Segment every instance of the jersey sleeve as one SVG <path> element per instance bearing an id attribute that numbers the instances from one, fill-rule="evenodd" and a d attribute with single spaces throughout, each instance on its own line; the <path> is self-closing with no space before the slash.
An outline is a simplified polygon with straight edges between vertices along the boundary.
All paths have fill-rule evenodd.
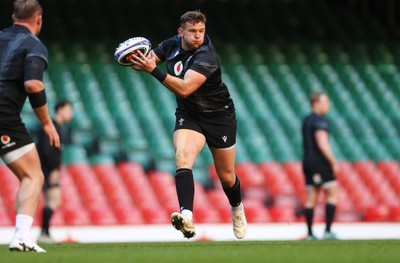
<path id="1" fill-rule="evenodd" d="M 26 60 L 27 61 L 31 59 L 32 58 L 38 58 L 44 61 L 45 63 L 45 69 L 47 68 L 48 62 L 48 51 L 47 49 L 40 40 L 36 39 L 38 40 L 34 42 L 36 43 L 27 51 Z"/>
<path id="2" fill-rule="evenodd" d="M 315 130 L 323 130 L 327 131 L 329 130 L 329 126 L 327 120 L 324 118 L 320 118 L 316 119 L 316 120 L 314 124 Z"/>
<path id="3" fill-rule="evenodd" d="M 196 57 L 190 69 L 195 71 L 203 75 L 208 78 L 209 77 L 218 69 L 218 61 L 216 55 L 212 52 L 207 52 L 203 51 L 205 52 L 200 52 Z"/>
<path id="4" fill-rule="evenodd" d="M 162 41 L 157 47 L 153 49 L 153 51 L 158 58 L 159 59 L 162 61 L 165 61 L 168 51 L 169 47 L 170 49 L 171 44 L 171 40 L 169 39 Z"/>
<path id="5" fill-rule="evenodd" d="M 37 39 L 34 43 L 31 48 L 28 49 L 25 59 L 24 74 L 24 81 L 33 80 L 33 79 L 43 81 L 43 74 L 48 64 L 48 52 L 46 47 Z"/>

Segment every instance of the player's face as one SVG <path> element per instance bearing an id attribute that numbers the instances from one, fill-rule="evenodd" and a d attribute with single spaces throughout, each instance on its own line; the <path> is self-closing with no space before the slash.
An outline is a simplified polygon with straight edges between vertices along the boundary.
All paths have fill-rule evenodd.
<path id="1" fill-rule="evenodd" d="M 320 110 L 321 114 L 326 114 L 328 113 L 330 108 L 330 104 L 328 96 L 324 95 L 323 94 L 320 98 L 319 102 L 320 106 Z"/>
<path id="2" fill-rule="evenodd" d="M 69 104 L 66 105 L 62 108 L 60 114 L 61 112 L 64 123 L 69 123 L 73 117 L 73 109 L 71 105 Z"/>
<path id="3" fill-rule="evenodd" d="M 186 51 L 194 50 L 200 47 L 203 43 L 206 30 L 205 28 L 205 24 L 201 22 L 197 23 L 186 23 L 185 27 L 180 27 L 178 30 L 179 35 L 182 37 L 182 48 Z"/>

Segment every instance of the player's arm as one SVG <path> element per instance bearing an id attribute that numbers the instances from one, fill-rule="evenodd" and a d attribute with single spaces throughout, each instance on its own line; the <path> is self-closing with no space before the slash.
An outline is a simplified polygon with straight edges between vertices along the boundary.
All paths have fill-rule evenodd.
<path id="1" fill-rule="evenodd" d="M 146 57 L 141 54 L 135 58 L 133 68 L 137 70 L 145 71 L 151 74 L 170 90 L 179 96 L 185 98 L 191 94 L 199 88 L 206 80 L 206 76 L 195 71 L 189 69 L 185 74 L 183 79 L 172 76 L 166 73 L 161 71 L 157 66 L 157 62 L 161 62 L 152 50 L 149 55 Z"/>
<path id="2" fill-rule="evenodd" d="M 334 172 L 338 172 L 338 163 L 334 155 L 329 142 L 329 136 L 327 131 L 321 129 L 316 131 L 315 135 L 316 141 L 318 147 L 321 151 L 322 153 L 329 162 Z"/>
<path id="3" fill-rule="evenodd" d="M 44 84 L 42 81 L 43 75 L 44 70 L 46 66 L 46 62 L 40 58 L 36 57 L 31 57 L 26 61 L 25 65 L 24 80 L 25 78 L 24 84 L 25 90 L 27 93 L 30 103 L 41 123 L 45 132 L 49 138 L 50 145 L 54 145 L 56 147 L 60 148 L 60 141 L 59 136 L 55 128 L 50 116 L 48 109 Z"/>
<path id="4" fill-rule="evenodd" d="M 184 78 L 182 79 L 172 76 L 168 74 L 167 75 L 165 79 L 162 83 L 165 86 L 170 90 L 179 96 L 183 98 L 185 98 L 194 92 L 206 81 L 206 77 L 203 75 L 193 70 L 188 70 L 184 76 Z"/>

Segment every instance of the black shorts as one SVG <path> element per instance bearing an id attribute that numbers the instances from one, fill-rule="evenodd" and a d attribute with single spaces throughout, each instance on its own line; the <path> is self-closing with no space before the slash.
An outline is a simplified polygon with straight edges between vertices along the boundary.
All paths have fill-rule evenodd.
<path id="1" fill-rule="evenodd" d="M 33 142 L 32 138 L 28 132 L 25 126 L 22 122 L 19 122 L 14 124 L 6 126 L 4 125 L 0 125 L 0 155 L 2 155 L 7 154 L 7 153 L 20 148 Z"/>
<path id="2" fill-rule="evenodd" d="M 309 161 L 305 160 L 307 161 L 303 161 L 303 170 L 305 177 L 307 186 L 314 186 L 318 187 L 330 182 L 337 180 L 335 179 L 333 171 L 331 167 L 328 163 L 319 161 Z"/>
<path id="3" fill-rule="evenodd" d="M 206 137 L 206 141 L 209 147 L 214 148 L 219 148 L 221 149 L 230 147 L 236 144 L 236 133 L 237 125 L 236 116 L 234 111 L 211 113 L 188 114 L 188 113 L 178 110 L 177 110 L 175 114 L 176 116 L 175 131 L 181 129 L 188 129 L 196 131 L 202 134 Z"/>

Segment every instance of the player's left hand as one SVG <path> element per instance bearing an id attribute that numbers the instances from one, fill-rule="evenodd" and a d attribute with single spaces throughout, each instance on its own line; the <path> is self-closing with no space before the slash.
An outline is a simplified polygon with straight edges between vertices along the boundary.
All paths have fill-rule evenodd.
<path id="1" fill-rule="evenodd" d="M 332 169 L 335 176 L 339 173 L 340 167 L 339 161 L 338 163 L 337 161 L 332 164 Z"/>
<path id="2" fill-rule="evenodd" d="M 138 55 L 133 57 L 131 61 L 133 62 L 132 68 L 136 70 L 148 72 L 148 73 L 152 72 L 157 65 L 156 62 L 156 57 L 153 51 L 150 51 L 150 52 L 147 57 L 142 53 L 141 53 L 139 49 L 138 54 Z"/>
<path id="3" fill-rule="evenodd" d="M 43 129 L 47 135 L 48 136 L 50 145 L 60 149 L 61 145 L 59 135 L 52 122 L 49 123 L 44 125 L 43 124 Z"/>

